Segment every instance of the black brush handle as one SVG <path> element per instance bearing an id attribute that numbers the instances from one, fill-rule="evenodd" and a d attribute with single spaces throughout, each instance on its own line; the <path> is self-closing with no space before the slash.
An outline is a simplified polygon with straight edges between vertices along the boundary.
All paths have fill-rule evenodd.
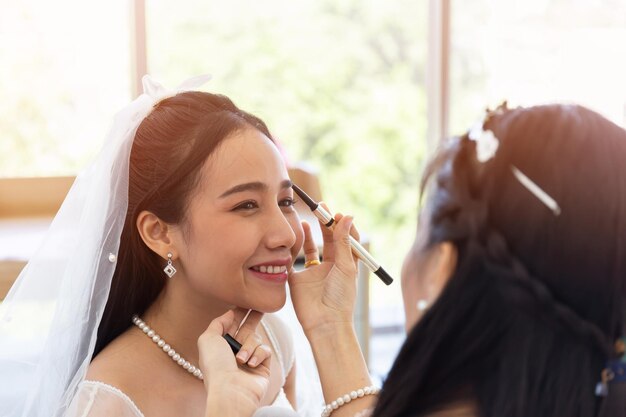
<path id="1" fill-rule="evenodd" d="M 223 336 L 226 341 L 227 341 L 235 355 L 239 352 L 242 346 L 241 343 L 240 343 L 231 336 L 228 333 Z"/>

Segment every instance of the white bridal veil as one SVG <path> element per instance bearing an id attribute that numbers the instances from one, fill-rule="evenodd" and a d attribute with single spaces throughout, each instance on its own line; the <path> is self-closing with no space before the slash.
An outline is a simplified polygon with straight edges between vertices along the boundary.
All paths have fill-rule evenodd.
<path id="1" fill-rule="evenodd" d="M 84 377 L 94 349 L 98 327 L 108 296 L 127 208 L 128 168 L 131 145 L 138 126 L 158 101 L 177 92 L 195 89 L 208 80 L 207 76 L 192 78 L 173 91 L 167 91 L 147 76 L 143 79 L 144 93 L 117 114 L 99 155 L 85 171 L 79 174 L 49 229 L 42 243 L 24 269 L 0 306 L 0 416 L 62 416 L 70 402 L 78 384 Z"/>

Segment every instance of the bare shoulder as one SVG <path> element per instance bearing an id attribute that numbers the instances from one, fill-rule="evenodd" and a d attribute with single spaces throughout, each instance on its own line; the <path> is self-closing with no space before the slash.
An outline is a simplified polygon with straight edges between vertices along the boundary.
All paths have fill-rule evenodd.
<path id="1" fill-rule="evenodd" d="M 159 416 L 182 415 L 194 415 L 188 410 L 201 410 L 205 403 L 206 394 L 203 384 L 191 376 L 178 365 L 172 363 L 171 359 L 160 349 L 155 348 L 154 343 L 135 327 L 132 327 L 114 340 L 94 358 L 89 368 L 85 379 L 91 381 L 97 381 L 111 386 L 119 390 L 129 398 L 144 415 Z"/>
<path id="2" fill-rule="evenodd" d="M 94 381 L 105 384 L 119 391 L 129 398 L 142 415 L 160 416 L 173 415 L 171 407 L 175 404 L 175 399 L 163 395 L 164 391 L 163 381 L 171 381 L 172 379 L 168 374 L 170 361 L 161 362 L 162 351 L 153 347 L 152 342 L 146 344 L 147 338 L 135 328 L 131 327 L 115 339 L 100 352 L 91 362 L 85 380 Z"/>
<path id="3" fill-rule="evenodd" d="M 85 380 L 102 382 L 115 387 L 125 392 L 132 391 L 133 386 L 138 385 L 137 376 L 137 367 L 142 365 L 142 362 L 148 359 L 142 353 L 141 340 L 129 330 L 116 338 L 108 345 L 91 361 Z"/>

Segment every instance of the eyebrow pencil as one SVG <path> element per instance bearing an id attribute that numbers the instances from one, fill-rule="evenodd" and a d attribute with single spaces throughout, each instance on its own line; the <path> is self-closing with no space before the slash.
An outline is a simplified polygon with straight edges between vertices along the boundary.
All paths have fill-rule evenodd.
<path id="1" fill-rule="evenodd" d="M 393 278 L 386 272 L 357 240 L 350 236 L 350 242 L 353 254 L 358 258 L 387 285 L 389 285 L 393 282 Z M 331 229 L 334 228 L 335 221 L 332 215 L 310 197 L 296 185 L 292 183 L 292 187 L 296 194 L 304 201 L 314 214 L 326 227 Z"/>

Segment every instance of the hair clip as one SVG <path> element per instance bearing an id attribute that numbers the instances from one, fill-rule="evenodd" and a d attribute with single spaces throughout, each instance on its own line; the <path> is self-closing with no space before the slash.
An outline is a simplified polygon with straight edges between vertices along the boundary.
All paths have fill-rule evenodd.
<path id="1" fill-rule="evenodd" d="M 552 211 L 555 216 L 559 216 L 561 214 L 561 210 L 559 205 L 555 200 L 515 166 L 511 166 L 511 169 L 514 175 L 523 186 L 528 190 L 545 205 Z"/>

